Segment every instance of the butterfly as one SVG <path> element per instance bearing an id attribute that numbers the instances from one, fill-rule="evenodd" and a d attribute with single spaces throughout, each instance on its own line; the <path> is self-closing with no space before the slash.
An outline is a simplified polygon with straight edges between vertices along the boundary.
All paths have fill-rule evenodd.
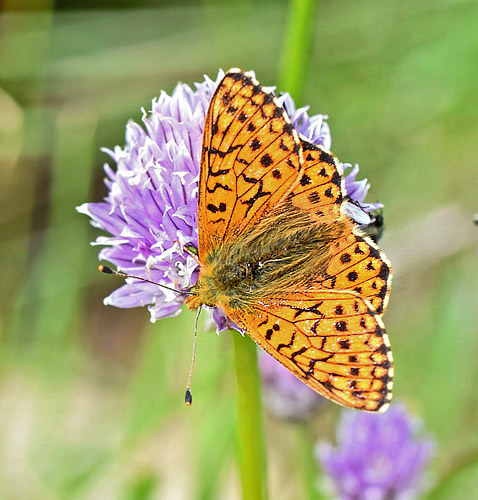
<path id="1" fill-rule="evenodd" d="M 392 275 L 388 260 L 372 240 L 363 233 L 345 211 L 346 199 L 343 174 L 337 159 L 323 147 L 313 144 L 297 133 L 284 109 L 272 93 L 261 87 L 252 74 L 233 68 L 225 74 L 210 102 L 203 134 L 198 197 L 198 256 L 200 263 L 199 280 L 192 295 L 185 300 L 190 310 L 203 306 L 218 307 L 261 347 L 306 384 L 323 396 L 344 406 L 371 411 L 386 411 L 392 396 L 393 362 L 390 344 L 382 319 L 388 301 Z"/>

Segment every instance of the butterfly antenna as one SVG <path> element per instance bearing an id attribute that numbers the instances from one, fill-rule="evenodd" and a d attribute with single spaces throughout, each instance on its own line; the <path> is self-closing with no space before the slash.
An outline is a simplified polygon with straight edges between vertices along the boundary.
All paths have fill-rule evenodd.
<path id="1" fill-rule="evenodd" d="M 202 307 L 199 307 L 196 315 L 194 327 L 194 334 L 193 347 L 191 364 L 189 373 L 185 395 L 185 404 L 189 407 L 192 403 L 192 396 L 190 388 L 191 386 L 191 382 L 192 376 L 195 360 L 197 340 L 197 336 L 198 322 L 200 314 Z"/>
<path id="2" fill-rule="evenodd" d="M 106 274 L 111 274 L 122 277 L 127 278 L 131 278 L 150 283 L 158 286 L 162 288 L 167 289 L 182 295 L 193 295 L 192 292 L 181 291 L 171 287 L 149 280 L 145 278 L 133 275 L 120 272 L 113 269 L 105 265 L 101 265 L 97 267 L 99 271 Z"/>

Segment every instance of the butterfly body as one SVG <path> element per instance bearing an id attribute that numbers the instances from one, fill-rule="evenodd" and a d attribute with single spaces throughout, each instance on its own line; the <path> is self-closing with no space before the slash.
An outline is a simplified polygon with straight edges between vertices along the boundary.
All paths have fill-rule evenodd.
<path id="1" fill-rule="evenodd" d="M 393 370 L 390 345 L 381 317 L 387 305 L 391 276 L 389 262 L 371 240 L 361 233 L 354 222 L 346 216 L 344 181 L 338 162 L 330 153 L 300 137 L 292 126 L 284 109 L 250 75 L 239 70 L 230 70 L 219 85 L 209 107 L 203 137 L 198 206 L 200 275 L 195 293 L 185 301 L 191 310 L 203 305 L 218 307 L 260 346 L 313 389 L 340 404 L 370 411 L 385 411 L 391 398 Z"/>
<path id="2" fill-rule="evenodd" d="M 340 238 L 346 227 L 345 222 L 319 222 L 312 220 L 308 213 L 297 209 L 286 199 L 277 209 L 260 221 L 245 235 L 217 248 L 205 257 L 198 287 L 199 300 L 203 304 L 210 306 L 218 305 L 225 309 L 234 309 L 243 308 L 260 300 L 279 293 L 288 293 L 291 280 L 298 286 L 309 286 L 325 273 L 328 261 L 328 252 L 332 243 Z"/>

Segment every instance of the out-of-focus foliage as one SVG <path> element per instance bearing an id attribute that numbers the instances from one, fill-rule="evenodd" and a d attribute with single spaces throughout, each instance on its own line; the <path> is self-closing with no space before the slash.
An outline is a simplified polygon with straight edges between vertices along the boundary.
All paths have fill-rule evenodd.
<path id="1" fill-rule="evenodd" d="M 1 306 L 0 439 L 0 498 L 26 500 L 119 498 L 127 500 L 236 498 L 237 490 L 234 437 L 235 407 L 230 338 L 200 331 L 191 409 L 185 409 L 182 399 L 192 346 L 192 317 L 189 313 L 148 326 L 148 311 L 106 308 L 101 299 L 119 283 L 95 272 L 96 249 L 87 245 L 97 234 L 73 207 L 104 196 L 101 165 L 108 159 L 98 148 L 124 143 L 124 125 L 129 118 L 140 119 L 141 111 L 162 88 L 170 92 L 177 81 L 193 82 L 232 66 L 254 69 L 263 84 L 274 84 L 287 12 L 287 3 L 255 2 L 248 4 L 149 2 L 134 10 L 128 2 L 103 2 L 103 9 L 69 10 L 71 3 L 59 2 L 55 11 L 49 1 L 38 10 L 8 10 L 8 1 L 0 5 L 0 227 Z M 382 244 L 396 271 L 387 321 L 396 361 L 396 396 L 416 410 L 438 440 L 433 499 L 478 499 L 475 480 L 478 469 L 477 324 L 478 230 L 471 221 L 478 204 L 476 65 L 478 54 L 477 5 L 473 0 L 336 1 L 318 4 L 312 59 L 304 99 L 314 113 L 329 113 L 334 152 L 344 161 L 357 161 L 373 185 L 370 200 L 383 202 L 386 231 Z M 303 485 L 302 450 L 292 426 L 267 417 L 266 425 L 269 450 L 271 497 L 279 499 L 296 498 Z M 329 404 L 312 424 L 311 435 L 324 439 L 332 438 L 339 408 Z"/>

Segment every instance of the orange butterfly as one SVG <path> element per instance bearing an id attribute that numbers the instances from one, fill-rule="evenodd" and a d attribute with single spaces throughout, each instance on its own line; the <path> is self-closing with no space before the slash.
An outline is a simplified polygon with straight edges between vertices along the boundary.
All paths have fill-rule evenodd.
<path id="1" fill-rule="evenodd" d="M 316 392 L 342 405 L 370 411 L 386 411 L 392 396 L 393 363 L 389 340 L 381 318 L 387 305 L 391 281 L 390 266 L 385 256 L 345 213 L 344 179 L 336 159 L 329 152 L 299 136 L 273 94 L 266 92 L 251 75 L 238 69 L 230 69 L 220 83 L 209 106 L 203 136 L 198 203 L 200 276 L 194 294 L 186 299 L 187 306 L 193 310 L 203 305 L 220 307 L 260 346 Z"/>

